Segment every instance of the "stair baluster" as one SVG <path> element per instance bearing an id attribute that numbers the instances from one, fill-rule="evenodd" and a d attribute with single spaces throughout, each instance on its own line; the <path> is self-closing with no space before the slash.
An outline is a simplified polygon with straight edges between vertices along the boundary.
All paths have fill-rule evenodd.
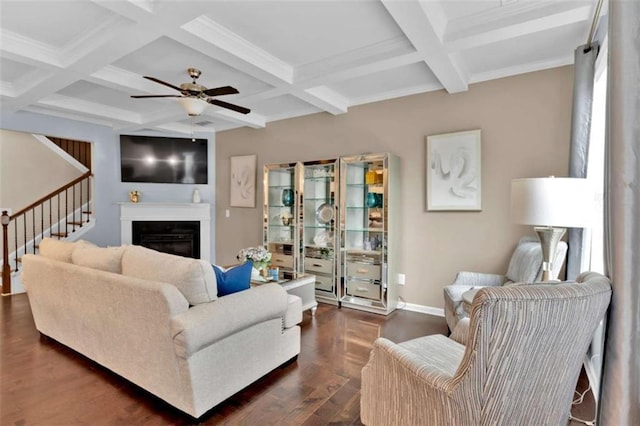
<path id="1" fill-rule="evenodd" d="M 23 209 L 10 216 L 6 213 L 8 219 L 5 227 L 3 223 L 3 255 L 2 294 L 11 294 L 11 270 L 9 254 L 13 251 L 13 259 L 15 266 L 14 272 L 19 272 L 20 254 L 35 253 L 39 246 L 39 242 L 46 236 L 47 227 L 49 237 L 66 238 L 79 227 L 90 221 L 91 210 L 90 181 L 93 174 L 89 171 L 74 180 L 45 196 Z M 53 207 L 54 197 L 57 204 L 57 216 L 54 220 Z M 48 223 L 45 222 L 45 204 L 48 204 Z M 83 186 L 86 187 L 87 199 L 83 200 Z M 12 239 L 13 247 L 9 245 L 11 231 L 13 231 Z M 64 193 L 64 207 L 60 204 Z M 40 220 L 36 217 L 39 209 Z M 4 270 L 8 268 L 9 273 L 5 274 Z M 71 223 L 72 230 L 67 229 Z M 69 201 L 69 193 L 73 199 Z M 10 227 L 12 221 L 14 226 Z"/>

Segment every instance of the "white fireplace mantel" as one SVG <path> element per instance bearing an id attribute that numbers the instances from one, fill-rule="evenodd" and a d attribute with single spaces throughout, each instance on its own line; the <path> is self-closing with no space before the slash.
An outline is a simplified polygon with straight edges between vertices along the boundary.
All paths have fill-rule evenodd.
<path id="1" fill-rule="evenodd" d="M 117 203 L 120 205 L 121 235 L 121 244 L 132 244 L 132 222 L 137 221 L 200 221 L 200 252 L 201 258 L 210 261 L 210 241 L 211 229 L 210 204 L 206 203 Z"/>

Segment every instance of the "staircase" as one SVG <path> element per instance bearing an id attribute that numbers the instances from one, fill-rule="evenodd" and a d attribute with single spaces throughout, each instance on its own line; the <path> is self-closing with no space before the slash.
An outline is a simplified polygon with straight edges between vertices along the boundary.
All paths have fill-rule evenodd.
<path id="1" fill-rule="evenodd" d="M 22 255 L 29 253 L 37 253 L 40 241 L 47 237 L 73 241 L 78 239 L 89 230 L 94 227 L 95 219 L 92 212 L 92 173 L 90 169 L 80 176 L 43 197 L 10 216 L 7 211 L 1 212 L 3 240 L 2 283 L 2 296 L 24 291 L 19 280 L 19 274 Z M 90 143 L 85 142 L 64 140 L 57 138 L 49 138 L 88 169 L 90 165 Z"/>

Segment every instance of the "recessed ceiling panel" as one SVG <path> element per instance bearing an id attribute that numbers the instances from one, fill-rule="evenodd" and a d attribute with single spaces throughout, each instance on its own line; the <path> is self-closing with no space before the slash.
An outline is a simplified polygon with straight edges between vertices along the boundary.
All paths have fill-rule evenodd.
<path id="1" fill-rule="evenodd" d="M 57 92 L 58 94 L 111 107 L 134 111 L 143 108 L 146 114 L 162 110 L 166 105 L 177 102 L 172 98 L 162 99 L 133 99 L 128 94 L 82 80 L 74 83 Z"/>
<path id="2" fill-rule="evenodd" d="M 320 111 L 319 109 L 291 95 L 286 95 L 268 99 L 251 104 L 252 109 L 259 112 L 261 115 L 265 116 L 268 120 L 273 117 L 280 119 L 286 116 L 291 116 L 291 117 L 315 113 Z"/>
<path id="3" fill-rule="evenodd" d="M 200 69 L 202 73 L 197 82 L 208 88 L 230 85 L 238 89 L 243 97 L 271 88 L 271 86 L 231 67 L 211 57 L 205 55 L 187 46 L 165 37 L 163 37 L 125 56 L 114 63 L 115 66 L 140 75 L 141 79 L 145 75 L 155 77 L 179 87 L 180 83 L 192 82 L 186 70 L 191 67 Z M 158 94 L 173 94 L 172 89 L 158 84 Z M 232 100 L 233 96 L 225 96 L 224 100 Z"/>
<path id="4" fill-rule="evenodd" d="M 113 15 L 113 14 L 91 1 L 3 1 L 0 5 L 0 26 L 4 29 L 14 32 L 31 39 L 54 47 L 61 48 L 82 37 Z"/>
<path id="5" fill-rule="evenodd" d="M 445 1 L 439 2 L 448 21 L 456 19 L 474 15 L 488 11 L 488 10 L 500 7 L 503 3 L 506 5 L 510 3 L 516 3 L 518 0 L 458 0 L 454 1 Z"/>
<path id="6" fill-rule="evenodd" d="M 552 66 L 559 66 L 558 61 L 573 57 L 573 53 L 576 47 L 585 43 L 584 26 L 580 23 L 506 40 L 500 42 L 478 47 L 461 52 L 473 79 L 473 75 L 503 70 L 507 68 L 523 66 L 523 72 L 530 70 L 522 65 L 539 63 L 543 66 L 546 62 Z"/>
<path id="7" fill-rule="evenodd" d="M 293 66 L 298 66 L 339 55 L 403 35 L 382 4 L 377 1 L 305 1 L 273 2 L 239 1 L 237 2 L 212 2 L 208 17 L 224 26 L 246 40 Z"/>
<path id="8" fill-rule="evenodd" d="M 424 62 L 421 62 L 368 75 L 344 81 L 330 85 L 329 87 L 345 96 L 351 100 L 355 100 L 363 98 L 376 97 L 376 94 L 388 94 L 392 97 L 393 92 L 397 92 L 399 96 L 406 95 L 406 89 L 418 86 L 433 87 L 434 91 L 442 86 Z"/>

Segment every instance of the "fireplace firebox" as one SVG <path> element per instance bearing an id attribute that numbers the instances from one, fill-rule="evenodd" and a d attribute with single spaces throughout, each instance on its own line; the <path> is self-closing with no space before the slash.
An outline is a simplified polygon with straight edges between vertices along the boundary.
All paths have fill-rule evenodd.
<path id="1" fill-rule="evenodd" d="M 200 258 L 200 221 L 132 221 L 132 244 L 139 245 L 155 250 L 171 254 L 198 259 Z"/>

